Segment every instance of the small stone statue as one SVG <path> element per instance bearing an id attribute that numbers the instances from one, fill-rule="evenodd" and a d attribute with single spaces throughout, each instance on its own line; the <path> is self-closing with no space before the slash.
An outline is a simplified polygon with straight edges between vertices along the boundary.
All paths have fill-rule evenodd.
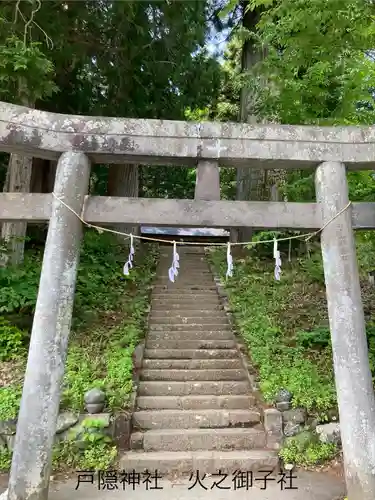
<path id="1" fill-rule="evenodd" d="M 281 411 L 286 411 L 290 409 L 291 407 L 292 394 L 287 390 L 283 388 L 277 393 L 276 398 L 276 407 Z"/>
<path id="2" fill-rule="evenodd" d="M 105 404 L 105 393 L 101 390 L 97 388 L 93 388 L 85 393 L 84 398 L 86 408 L 89 414 L 95 414 L 100 413 L 103 411 Z"/>
<path id="3" fill-rule="evenodd" d="M 292 398 L 292 394 L 286 389 L 282 388 L 278 393 L 276 397 L 276 402 L 291 402 Z"/>

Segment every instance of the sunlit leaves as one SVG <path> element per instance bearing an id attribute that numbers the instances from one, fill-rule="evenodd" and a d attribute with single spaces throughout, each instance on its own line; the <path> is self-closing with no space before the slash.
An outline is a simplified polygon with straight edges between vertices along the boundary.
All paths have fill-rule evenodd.
<path id="1" fill-rule="evenodd" d="M 2 99 L 15 99 L 21 102 L 27 100 L 33 102 L 44 97 L 50 96 L 57 88 L 53 81 L 54 71 L 53 64 L 49 61 L 41 50 L 40 43 L 35 42 L 28 45 L 24 45 L 23 41 L 15 36 L 11 36 L 5 40 L 4 44 L 0 44 L 0 95 Z"/>
<path id="2" fill-rule="evenodd" d="M 262 1 L 250 2 L 253 8 L 261 6 L 265 9 L 257 28 L 259 43 L 268 50 L 267 58 L 255 68 L 255 72 L 267 78 L 267 88 L 258 89 L 261 97 L 257 113 L 265 118 L 272 115 L 282 122 L 291 124 L 306 123 L 323 123 L 328 124 L 351 123 L 372 123 L 374 117 L 371 90 L 375 85 L 375 64 L 367 54 L 375 45 L 373 14 L 373 7 L 371 3 L 360 0 L 345 2 L 338 0 L 279 0 L 274 2 Z M 254 85 L 255 80 L 248 74 L 248 86 Z M 358 103 L 364 101 L 370 105 L 358 108 Z"/>

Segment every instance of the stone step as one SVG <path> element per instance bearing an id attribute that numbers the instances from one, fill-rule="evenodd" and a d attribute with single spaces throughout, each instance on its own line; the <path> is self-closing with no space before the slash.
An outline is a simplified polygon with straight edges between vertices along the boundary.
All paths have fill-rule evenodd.
<path id="1" fill-rule="evenodd" d="M 210 268 L 207 260 L 202 260 L 194 256 L 191 257 L 187 255 L 180 254 L 180 265 L 181 263 L 180 270 L 190 270 L 195 273 L 201 269 L 208 273 L 210 272 Z M 172 253 L 166 258 L 161 257 L 158 264 L 157 269 L 166 270 L 171 266 L 172 257 Z M 195 267 L 190 267 L 190 265 L 193 266 Z M 187 263 L 189 266 L 186 266 Z"/>
<path id="2" fill-rule="evenodd" d="M 200 273 L 190 274 L 187 269 L 185 272 L 180 271 L 174 284 L 169 280 L 168 271 L 164 272 L 156 277 L 152 284 L 169 284 L 173 285 L 177 284 L 177 279 L 179 283 L 181 282 L 186 282 L 190 284 L 195 284 L 208 283 L 211 285 L 215 282 L 212 274 L 208 273 Z"/>
<path id="3" fill-rule="evenodd" d="M 219 297 L 217 293 L 216 288 L 213 287 L 211 288 L 204 286 L 197 288 L 185 286 L 184 285 L 179 287 L 175 286 L 173 288 L 169 287 L 155 286 L 153 289 L 153 296 L 160 296 L 161 294 L 165 294 L 172 298 L 176 296 L 186 296 L 184 297 L 194 296 L 198 294 L 206 296 L 216 296 L 219 300 Z"/>
<path id="4" fill-rule="evenodd" d="M 213 275 L 209 268 L 204 264 L 202 265 L 196 262 L 189 262 L 185 259 L 179 269 L 179 276 L 189 277 L 189 276 L 209 278 L 213 279 Z M 165 264 L 158 267 L 155 279 L 163 277 L 168 277 L 169 271 L 171 264 L 172 259 L 165 262 Z"/>
<path id="5" fill-rule="evenodd" d="M 185 264 L 189 261 L 184 260 L 184 265 L 179 268 L 180 274 L 183 275 L 201 276 L 202 275 L 212 277 L 213 275 L 206 263 L 199 263 L 199 261 L 191 262 L 189 263 L 192 265 L 187 267 Z M 158 273 L 168 274 L 169 269 L 171 265 L 171 259 L 164 262 L 160 264 L 157 269 Z"/>
<path id="6" fill-rule="evenodd" d="M 200 478 L 205 474 L 216 474 L 219 472 L 232 475 L 236 470 L 241 471 L 270 471 L 277 475 L 279 466 L 279 460 L 276 452 L 269 450 L 237 450 L 235 451 L 223 451 L 171 452 L 139 452 L 131 451 L 126 453 L 121 457 L 119 465 L 119 470 L 131 471 L 133 470 L 138 473 L 142 473 L 146 471 L 158 471 L 159 474 L 165 475 L 172 474 L 189 475 L 194 471 L 199 471 Z M 231 478 L 233 477 L 229 476 L 227 486 L 232 487 Z M 209 481 L 207 487 L 209 488 L 213 481 Z M 259 485 L 265 484 L 261 481 Z"/>
<path id="7" fill-rule="evenodd" d="M 266 444 L 266 438 L 264 430 L 253 428 L 202 428 L 190 429 L 165 429 L 149 430 L 145 432 L 135 432 L 131 437 L 130 445 L 132 449 L 143 450 L 148 452 L 163 451 L 171 452 L 186 451 L 207 451 L 248 450 L 265 448 Z"/>
<path id="8" fill-rule="evenodd" d="M 189 292 L 191 291 L 185 292 L 184 290 L 176 291 L 164 289 L 162 290 L 153 290 L 151 300 L 166 300 L 173 301 L 171 300 L 179 301 L 184 300 L 193 302 L 205 300 L 208 302 L 213 301 L 215 298 L 217 302 L 221 301 L 219 295 L 215 292 L 210 290 L 206 293 L 202 290 L 196 290 L 195 293 Z"/>
<path id="9" fill-rule="evenodd" d="M 218 324 L 205 324 L 191 323 L 171 324 L 167 324 L 151 323 L 149 327 L 149 332 L 160 332 L 175 331 L 180 332 L 193 331 L 197 331 L 213 333 L 217 331 L 231 331 L 229 323 L 225 324 L 220 323 Z"/>
<path id="10" fill-rule="evenodd" d="M 200 309 L 196 308 L 192 309 L 178 308 L 180 309 L 172 308 L 168 309 L 168 305 L 163 309 L 152 307 L 151 310 L 151 318 L 166 318 L 170 317 L 177 318 L 200 318 L 204 317 L 217 318 L 215 319 L 221 318 L 226 321 L 227 318 L 225 312 L 221 310 L 218 310 L 218 306 L 215 308 L 210 308 Z"/>
<path id="11" fill-rule="evenodd" d="M 219 326 L 223 324 L 229 324 L 226 316 L 223 312 L 213 316 L 212 313 L 208 316 L 199 316 L 183 317 L 179 315 L 174 314 L 169 317 L 165 315 L 161 316 L 155 316 L 152 311 L 149 319 L 153 326 L 160 324 L 183 325 L 187 323 L 193 325 L 210 325 Z"/>
<path id="12" fill-rule="evenodd" d="M 153 291 L 152 297 L 152 301 L 167 301 L 172 303 L 175 302 L 195 302 L 208 304 L 209 303 L 220 303 L 219 295 L 215 292 L 208 292 L 207 294 L 203 293 L 199 294 L 195 293 L 180 293 L 164 291 Z"/>
<path id="13" fill-rule="evenodd" d="M 188 258 L 194 259 L 198 261 L 201 260 L 206 263 L 206 258 L 205 248 L 204 244 L 200 245 L 194 245 L 182 244 L 177 246 L 179 255 L 186 257 L 184 258 L 190 257 Z M 172 255 L 172 249 L 173 249 L 172 245 L 162 247 L 166 251 L 160 255 L 166 258 Z"/>
<path id="14" fill-rule="evenodd" d="M 186 270 L 185 272 L 180 271 L 174 284 L 169 281 L 168 270 L 163 272 L 159 275 L 156 278 L 153 282 L 153 284 L 171 284 L 172 286 L 178 283 L 185 282 L 192 284 L 196 284 L 207 283 L 211 285 L 215 283 L 215 280 L 213 275 L 209 273 L 204 272 L 191 274 Z"/>
<path id="15" fill-rule="evenodd" d="M 178 302 L 162 301 L 158 301 L 154 300 L 151 304 L 151 310 L 155 313 L 166 313 L 173 314 L 177 313 L 181 314 L 182 313 L 195 311 L 202 307 L 202 301 L 190 302 Z M 223 310 L 223 306 L 215 301 L 214 303 L 204 304 L 205 311 L 209 311 L 214 312 Z"/>
<path id="16" fill-rule="evenodd" d="M 232 358 L 227 359 L 143 359 L 143 368 L 161 370 L 174 370 L 178 369 L 185 370 L 195 370 L 199 369 L 203 370 L 208 369 L 243 369 L 242 363 L 240 358 Z"/>
<path id="17" fill-rule="evenodd" d="M 208 268 L 208 262 L 205 254 L 199 253 L 201 254 L 195 254 L 187 253 L 183 251 L 181 246 L 178 246 L 178 252 L 180 256 L 180 259 L 184 259 L 184 262 L 190 262 L 195 264 L 199 266 Z M 165 264 L 166 266 L 171 265 L 172 251 L 167 255 L 160 255 L 160 261 L 159 265 Z"/>
<path id="18" fill-rule="evenodd" d="M 207 286 L 207 284 L 201 285 L 194 285 L 194 282 L 187 285 L 183 282 L 183 286 L 178 286 L 177 279 L 175 283 L 163 284 L 153 284 L 152 289 L 154 293 L 165 293 L 179 295 L 214 295 L 218 296 L 216 284 L 212 283 L 211 285 Z"/>
<path id="19" fill-rule="evenodd" d="M 210 268 L 207 261 L 199 258 L 187 256 L 180 254 L 180 255 L 184 260 L 184 265 L 180 268 L 183 269 L 186 267 L 185 264 L 186 262 L 190 263 L 195 266 L 187 269 L 191 269 L 191 272 L 196 272 L 200 270 L 204 270 L 208 273 L 210 272 Z M 172 254 L 169 256 L 164 258 L 162 256 L 157 267 L 158 269 L 167 270 L 171 266 Z"/>
<path id="20" fill-rule="evenodd" d="M 172 340 L 198 340 L 202 338 L 202 331 L 196 331 L 193 329 L 190 330 L 182 331 L 165 330 L 167 331 L 152 331 L 149 333 L 147 338 L 154 341 L 159 340 L 161 341 L 169 339 Z M 214 331 L 204 332 L 204 336 L 206 340 L 233 340 L 235 335 L 229 330 L 218 330 Z"/>
<path id="21" fill-rule="evenodd" d="M 208 339 L 202 340 L 198 339 L 194 340 L 172 340 L 167 338 L 156 340 L 158 339 L 153 340 L 152 338 L 148 337 L 146 341 L 146 349 L 184 349 L 182 350 L 190 349 L 234 349 L 238 346 L 234 340 L 212 340 Z"/>
<path id="22" fill-rule="evenodd" d="M 196 370 L 188 369 L 171 369 L 167 370 L 163 369 L 145 369 L 141 371 L 141 380 L 148 381 L 146 380 L 157 381 L 229 381 L 246 380 L 246 372 L 242 369 L 194 369 Z"/>
<path id="23" fill-rule="evenodd" d="M 144 353 L 144 357 L 151 359 L 194 359 L 198 360 L 207 359 L 226 359 L 239 358 L 239 352 L 235 349 L 188 349 L 153 349 L 147 348 Z"/>
<path id="24" fill-rule="evenodd" d="M 168 300 L 164 299 L 160 300 L 153 300 L 150 305 L 152 310 L 172 310 L 177 312 L 181 310 L 188 311 L 200 309 L 203 307 L 207 310 L 218 311 L 224 311 L 224 305 L 217 299 L 211 301 L 207 301 L 203 298 L 198 300 L 187 300 L 183 299 L 179 300 Z"/>
<path id="25" fill-rule="evenodd" d="M 201 395 L 195 395 L 191 396 L 155 396 L 139 396 L 136 403 L 138 410 L 152 410 L 169 409 L 192 410 L 201 409 L 199 410 L 210 409 L 250 409 L 255 405 L 256 401 L 254 396 L 238 395 L 211 396 Z"/>
<path id="26" fill-rule="evenodd" d="M 206 381 L 196 382 L 192 381 L 186 382 L 174 381 L 170 382 L 160 381 L 143 381 L 139 382 L 138 394 L 141 396 L 175 396 L 198 395 L 251 395 L 251 389 L 247 380 L 241 381 Z"/>
<path id="27" fill-rule="evenodd" d="M 175 283 L 159 282 L 153 283 L 153 289 L 154 293 L 160 293 L 165 292 L 169 294 L 207 294 L 217 294 L 217 287 L 213 281 L 209 283 L 200 281 L 199 282 L 195 282 L 191 280 L 181 280 L 177 281 L 178 277 Z"/>
<path id="28" fill-rule="evenodd" d="M 254 410 L 232 409 L 188 410 L 151 410 L 145 411 L 143 410 L 134 412 L 132 418 L 133 425 L 135 429 L 169 429 L 212 428 L 235 427 L 248 428 L 260 423 L 260 413 Z"/>
<path id="29" fill-rule="evenodd" d="M 177 278 L 175 283 L 170 283 L 170 285 L 157 285 L 153 286 L 153 290 L 157 292 L 162 292 L 167 290 L 171 293 L 175 293 L 176 295 L 183 294 L 189 294 L 193 295 L 198 293 L 202 295 L 203 294 L 205 295 L 210 293 L 217 295 L 217 290 L 216 286 L 212 285 L 208 287 L 205 285 L 194 285 L 194 284 L 183 286 L 179 286 L 177 282 Z"/>
<path id="30" fill-rule="evenodd" d="M 209 266 L 207 261 L 203 261 L 194 258 L 192 259 L 183 256 L 184 260 L 184 265 L 179 268 L 182 270 L 189 270 L 193 274 L 198 274 L 199 271 L 203 271 L 207 274 L 212 274 Z M 165 260 L 161 259 L 157 267 L 158 270 L 168 271 L 171 265 L 171 256 Z M 185 264 L 186 262 L 190 263 L 195 266 L 187 269 Z"/>

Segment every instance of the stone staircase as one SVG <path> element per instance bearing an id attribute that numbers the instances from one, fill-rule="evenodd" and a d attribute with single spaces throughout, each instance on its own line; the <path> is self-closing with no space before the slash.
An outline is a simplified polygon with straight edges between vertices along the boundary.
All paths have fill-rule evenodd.
<path id="1" fill-rule="evenodd" d="M 174 472 L 183 474 L 198 470 L 203 473 L 227 472 L 265 469 L 276 470 L 278 466 L 277 452 L 266 448 L 268 440 L 263 423 L 263 411 L 258 408 L 240 352 L 219 298 L 214 280 L 202 250 L 190 247 L 179 247 L 180 259 L 180 273 L 174 284 L 168 281 L 168 269 L 171 264 L 171 251 L 165 251 L 161 258 L 153 291 L 148 335 L 146 339 L 145 349 L 133 421 L 133 431 L 130 441 L 130 450 L 121 458 L 121 469 L 141 472 L 147 469 L 165 474 Z"/>

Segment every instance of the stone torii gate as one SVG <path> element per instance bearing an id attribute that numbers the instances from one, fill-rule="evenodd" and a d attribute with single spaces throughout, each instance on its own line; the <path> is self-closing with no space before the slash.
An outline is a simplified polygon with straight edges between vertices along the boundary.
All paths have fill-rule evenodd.
<path id="1" fill-rule="evenodd" d="M 9 484 L 8 500 L 47 500 L 52 449 L 59 406 L 61 381 L 63 376 L 70 327 L 82 229 L 81 221 L 59 201 L 56 196 L 91 224 L 130 224 L 227 228 L 248 227 L 272 229 L 284 228 L 314 230 L 320 229 L 349 203 L 346 169 L 368 170 L 375 168 L 375 128 L 343 127 L 339 128 L 223 123 L 144 120 L 58 115 L 0 102 L 0 151 L 59 160 L 54 188 L 55 198 L 50 194 L 0 193 L 0 221 L 50 221 L 34 319 Z M 375 203 L 354 203 L 323 229 L 321 237 L 333 355 L 348 495 L 349 500 L 373 500 L 375 496 L 375 402 L 368 357 L 364 318 L 354 240 L 353 229 L 375 229 Z M 91 162 L 197 166 L 196 200 L 145 199 L 87 196 Z M 298 169 L 316 167 L 317 203 L 220 201 L 219 167 L 247 166 L 255 168 Z"/>

